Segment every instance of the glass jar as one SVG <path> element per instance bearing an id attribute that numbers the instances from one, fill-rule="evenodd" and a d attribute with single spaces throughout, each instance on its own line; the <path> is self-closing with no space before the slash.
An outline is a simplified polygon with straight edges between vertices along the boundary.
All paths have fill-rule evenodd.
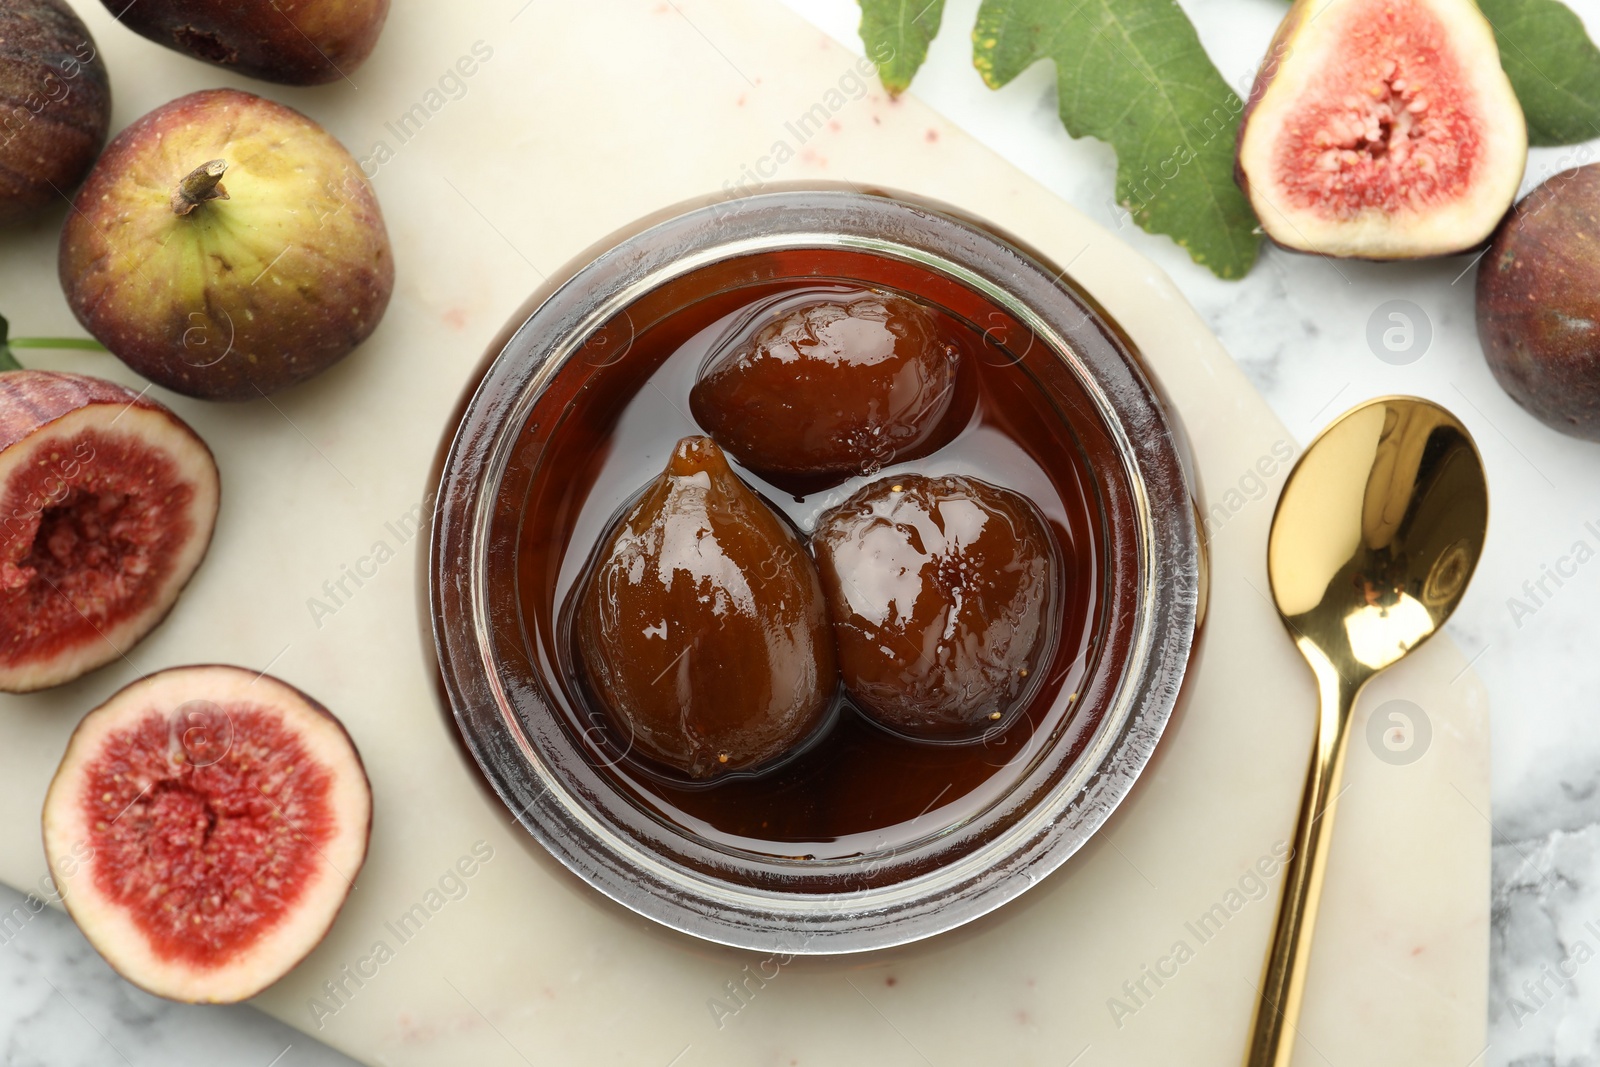
<path id="1" fill-rule="evenodd" d="M 517 820 L 561 862 L 604 894 L 669 927 L 713 941 L 760 951 L 834 953 L 886 948 L 947 930 L 998 907 L 1059 866 L 1105 822 L 1148 762 L 1179 699 L 1205 610 L 1207 573 L 1195 485 L 1179 423 L 1127 337 L 1072 279 L 1015 240 L 946 207 L 892 193 L 809 186 L 674 209 L 611 237 L 535 294 L 494 346 L 442 454 L 427 569 L 432 635 L 442 687 L 468 751 Z M 1024 388 L 1005 416 L 1026 424 L 1047 475 L 1082 490 L 1084 520 L 1071 537 L 1090 566 L 1079 645 L 1059 652 L 1063 682 L 1039 699 L 1039 713 L 979 789 L 883 830 L 808 843 L 764 842 L 682 813 L 688 793 L 663 789 L 633 771 L 609 721 L 586 706 L 563 659 L 563 604 L 594 535 L 585 470 L 610 452 L 620 411 L 660 367 L 662 346 L 642 342 L 772 287 L 808 279 L 896 288 L 936 305 L 983 336 L 983 356 Z"/>

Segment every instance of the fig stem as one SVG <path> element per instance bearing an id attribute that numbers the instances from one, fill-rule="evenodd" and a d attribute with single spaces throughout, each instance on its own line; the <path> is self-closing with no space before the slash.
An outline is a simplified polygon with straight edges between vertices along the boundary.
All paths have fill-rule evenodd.
<path id="1" fill-rule="evenodd" d="M 199 166 L 180 181 L 171 198 L 172 210 L 179 216 L 189 215 L 200 204 L 216 199 L 229 199 L 229 195 L 220 183 L 228 165 L 224 159 L 214 159 Z"/>
<path id="2" fill-rule="evenodd" d="M 103 352 L 109 351 L 101 343 L 91 338 L 51 338 L 47 337 L 33 338 L 10 338 L 9 345 L 14 348 L 39 349 L 76 349 Z"/>

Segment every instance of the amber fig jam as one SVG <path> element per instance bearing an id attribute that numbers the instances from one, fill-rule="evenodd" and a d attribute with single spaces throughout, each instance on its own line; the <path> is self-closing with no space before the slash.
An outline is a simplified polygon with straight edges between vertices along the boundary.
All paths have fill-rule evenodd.
<path id="1" fill-rule="evenodd" d="M 689 435 L 675 445 L 664 470 L 606 534 L 576 596 L 574 640 L 591 694 L 640 753 L 695 780 L 754 770 L 794 752 L 822 723 L 833 703 L 837 680 L 834 641 L 816 571 L 798 535 L 741 481 L 711 438 Z"/>
<path id="2" fill-rule="evenodd" d="M 838 652 L 843 684 L 854 706 L 874 722 L 915 738 L 959 740 L 1004 720 L 1036 682 L 1038 663 L 1048 651 L 1056 630 L 1058 554 L 1045 522 L 1024 496 L 974 478 L 905 474 L 878 479 L 820 518 L 811 539 Z"/>
<path id="3" fill-rule="evenodd" d="M 970 332 L 944 330 L 930 309 L 915 301 L 879 289 L 822 296 L 806 302 L 781 301 L 776 308 L 753 307 L 749 324 L 714 351 L 690 394 L 690 411 L 698 423 L 745 467 L 776 485 L 802 492 L 828 488 L 851 476 L 932 453 L 960 428 L 957 377 Z"/>
<path id="4" fill-rule="evenodd" d="M 657 315 L 646 298 L 604 326 L 576 358 L 590 360 L 558 426 L 531 428 L 548 441 L 524 508 L 516 567 L 524 630 L 552 690 L 546 699 L 591 764 L 643 812 L 715 848 L 753 856 L 830 859 L 899 848 L 979 817 L 1032 771 L 1040 751 L 1079 728 L 1074 712 L 1094 653 L 1106 545 L 1084 450 L 1062 420 L 1092 418 L 1088 404 L 1064 412 L 1026 366 L 1034 337 L 974 294 L 913 266 L 878 261 L 871 283 L 827 272 L 850 254 L 748 256 L 749 264 L 708 270 L 702 293 L 682 279 Z M 879 565 L 876 607 L 899 615 L 875 635 L 850 618 L 842 583 L 869 580 L 839 563 L 851 535 L 845 516 L 898 486 L 905 516 L 887 504 L 879 536 L 899 537 Z M 790 655 L 815 633 L 791 546 L 772 530 L 745 543 L 779 547 L 764 559 L 736 558 L 713 528 L 753 500 L 810 552 L 803 562 L 838 603 L 815 654 Z M 667 501 L 661 479 L 676 467 L 699 480 L 701 512 L 679 530 L 673 565 L 699 571 L 694 583 L 664 581 L 662 550 L 637 543 Z M 687 669 L 663 634 L 686 625 L 702 629 L 736 621 Z M 788 574 L 769 603 L 752 596 L 730 615 L 719 615 L 714 596 L 774 573 Z M 705 477 L 674 450 L 715 437 L 727 464 Z M 646 584 L 626 614 L 596 595 L 630 573 Z M 741 486 L 723 485 L 733 505 L 720 511 L 705 494 L 725 471 Z M 932 643 L 873 658 L 873 638 Z M 890 442 L 854 452 L 863 432 Z M 864 360 L 850 350 L 851 335 L 874 348 Z M 916 600 L 916 581 L 935 599 Z M 899 579 L 908 597 L 885 591 Z"/>

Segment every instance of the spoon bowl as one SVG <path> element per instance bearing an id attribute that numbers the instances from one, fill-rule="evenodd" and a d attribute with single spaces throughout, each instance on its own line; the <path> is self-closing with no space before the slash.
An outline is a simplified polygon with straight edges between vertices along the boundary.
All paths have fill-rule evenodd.
<path id="1" fill-rule="evenodd" d="M 1376 674 L 1411 652 L 1441 627 L 1460 602 L 1482 550 L 1488 519 L 1488 494 L 1481 458 L 1467 429 L 1449 411 L 1421 398 L 1389 397 L 1369 401 L 1343 414 L 1310 444 L 1292 471 L 1278 502 L 1268 543 L 1268 568 L 1275 604 L 1285 625 L 1317 679 L 1321 703 L 1319 723 L 1274 934 L 1259 993 L 1246 1067 L 1286 1067 L 1290 1063 L 1353 707 L 1362 688 Z"/>

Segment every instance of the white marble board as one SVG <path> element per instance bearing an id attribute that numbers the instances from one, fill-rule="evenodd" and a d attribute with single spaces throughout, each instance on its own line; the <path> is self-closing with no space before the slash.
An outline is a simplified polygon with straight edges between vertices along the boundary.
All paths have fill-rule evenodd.
<path id="1" fill-rule="evenodd" d="M 1234 1064 L 1240 1055 L 1278 883 L 1258 892 L 1248 872 L 1290 832 L 1312 725 L 1314 690 L 1265 597 L 1264 546 L 1272 499 L 1296 445 L 1166 277 L 1139 255 L 910 97 L 889 103 L 851 54 L 776 4 L 722 0 L 556 5 L 509 0 L 439 6 L 400 2 L 375 59 L 336 90 L 254 88 L 309 112 L 376 167 L 400 271 L 394 304 L 372 341 L 329 375 L 267 403 L 222 408 L 162 395 L 214 445 L 224 474 L 224 508 L 212 554 L 172 618 L 122 663 L 53 693 L 0 701 L 1 879 L 27 889 L 44 872 L 35 816 L 52 768 L 78 715 L 138 673 L 184 662 L 223 660 L 267 668 L 317 695 L 347 721 L 372 771 L 378 812 L 370 861 L 328 942 L 257 1004 L 365 1062 L 921 1063 Z M 444 419 L 485 344 L 541 277 L 613 229 L 665 205 L 743 180 L 842 179 L 917 190 L 991 219 L 1065 264 L 1131 332 L 1168 388 L 1191 434 L 1214 513 L 1212 618 L 1190 701 L 1137 790 L 1083 852 L 1014 905 L 951 936 L 873 956 L 785 963 L 695 942 L 637 919 L 576 882 L 507 822 L 465 766 L 425 677 L 415 587 L 418 540 L 407 532 Z M 1480 686 L 1449 640 L 1437 640 L 1372 688 L 1360 709 L 1302 1032 L 1301 1061 L 1361 1065 L 1468 1062 L 1483 1049 L 1488 941 L 1487 709 Z M 231 81 L 208 68 L 160 53 L 81 5 L 109 61 L 144 75 L 118 81 L 117 127 L 181 92 Z M 54 231 L 48 222 L 11 237 L 0 251 L 0 290 L 19 333 L 77 332 L 53 279 Z M 1404 764 L 1364 743 L 1367 718 L 1396 699 L 1428 706 L 1434 737 L 1420 759 Z M 382 539 L 397 555 L 331 616 L 315 617 L 309 600 Z M 459 899 L 431 895 L 443 874 L 476 849 L 480 860 Z M 437 904 L 424 928 L 401 943 L 388 924 L 415 904 Z M 47 362 L 136 381 L 116 364 L 84 355 Z M 1217 904 L 1229 919 L 1202 941 L 1193 924 Z M 354 982 L 380 939 L 394 958 Z M 819 131 L 794 125 L 819 104 L 829 115 Z M 401 134 L 397 121 L 420 103 L 429 117 Z M 474 57 L 471 76 L 446 77 L 461 57 Z"/>

